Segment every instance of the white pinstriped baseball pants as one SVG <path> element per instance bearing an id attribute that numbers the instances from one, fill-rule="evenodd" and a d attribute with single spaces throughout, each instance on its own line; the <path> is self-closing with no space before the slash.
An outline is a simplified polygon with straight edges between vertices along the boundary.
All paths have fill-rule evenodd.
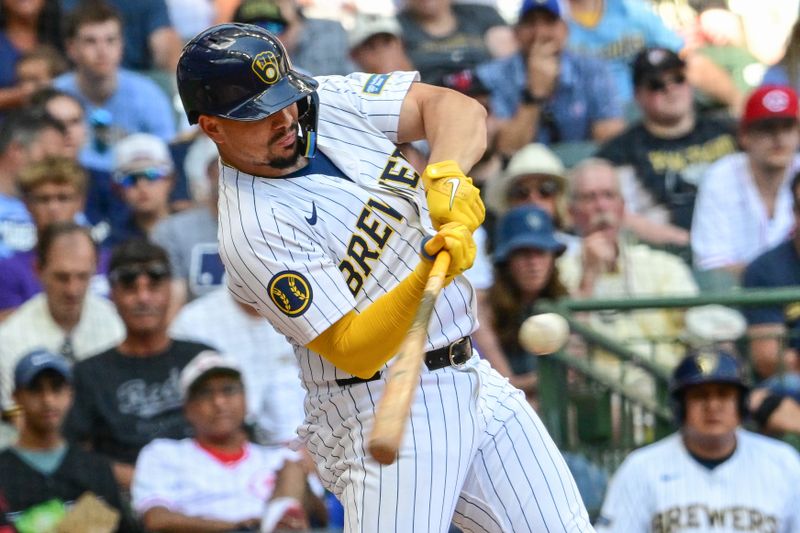
<path id="1" fill-rule="evenodd" d="M 423 373 L 398 460 L 393 465 L 383 466 L 367 457 L 366 443 L 372 424 L 373 411 L 383 391 L 383 380 L 343 387 L 331 386 L 330 394 L 319 394 L 307 400 L 309 423 L 301 427 L 301 435 L 306 437 L 309 450 L 315 457 L 324 484 L 342 501 L 345 511 L 345 533 L 447 533 L 451 520 L 466 532 L 594 532 L 575 483 L 560 453 L 522 393 L 511 386 L 484 361 L 474 357 L 461 369 L 448 368 Z"/>

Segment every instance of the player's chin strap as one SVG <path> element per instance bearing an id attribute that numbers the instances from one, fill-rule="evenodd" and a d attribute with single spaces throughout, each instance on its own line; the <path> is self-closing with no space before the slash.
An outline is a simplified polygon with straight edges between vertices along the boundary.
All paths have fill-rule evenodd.
<path id="1" fill-rule="evenodd" d="M 298 141 L 301 154 L 309 159 L 314 156 L 316 152 L 317 131 L 317 114 L 319 103 L 318 95 L 315 90 L 304 99 L 298 102 L 298 109 L 299 113 L 298 124 Z"/>
<path id="2" fill-rule="evenodd" d="M 305 136 L 301 136 L 300 140 L 301 150 L 303 150 L 303 155 L 308 158 L 310 158 L 314 156 L 316 152 L 316 132 L 311 131 L 305 132 Z"/>

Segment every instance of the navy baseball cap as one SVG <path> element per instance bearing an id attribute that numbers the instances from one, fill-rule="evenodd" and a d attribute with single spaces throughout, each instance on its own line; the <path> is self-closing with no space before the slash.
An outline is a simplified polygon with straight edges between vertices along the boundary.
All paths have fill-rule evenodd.
<path id="1" fill-rule="evenodd" d="M 514 252 L 521 249 L 530 248 L 552 252 L 558 255 L 564 252 L 565 246 L 555 238 L 553 223 L 551 217 L 543 210 L 535 206 L 521 206 L 508 211 L 498 222 L 496 232 L 496 248 L 493 259 L 497 263 L 505 261 Z"/>
<path id="2" fill-rule="evenodd" d="M 72 376 L 70 363 L 63 357 L 47 350 L 43 349 L 38 349 L 29 353 L 19 360 L 15 368 L 14 376 L 16 389 L 25 389 L 29 387 L 39 374 L 47 370 L 52 370 L 63 376 L 67 382 L 71 382 Z"/>
<path id="3" fill-rule="evenodd" d="M 677 54 L 671 50 L 661 47 L 654 47 L 645 49 L 639 52 L 633 62 L 632 71 L 634 87 L 638 87 L 650 79 L 659 75 L 666 71 L 677 69 L 682 69 L 686 67 L 685 61 Z"/>
<path id="4" fill-rule="evenodd" d="M 546 10 L 558 18 L 563 18 L 563 11 L 561 5 L 560 0 L 523 0 L 519 13 L 519 18 L 521 19 L 532 10 L 537 9 Z"/>

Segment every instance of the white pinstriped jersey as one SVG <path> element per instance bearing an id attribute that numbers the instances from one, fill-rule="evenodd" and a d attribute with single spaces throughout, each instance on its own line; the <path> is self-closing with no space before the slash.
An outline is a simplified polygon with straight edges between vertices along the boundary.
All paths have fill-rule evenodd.
<path id="1" fill-rule="evenodd" d="M 285 179 L 256 178 L 223 164 L 220 185 L 220 249 L 229 277 L 229 288 L 240 299 L 252 305 L 292 342 L 297 353 L 304 383 L 310 389 L 349 375 L 304 346 L 352 309 L 362 310 L 399 283 L 416 266 L 423 237 L 433 233 L 420 177 L 395 148 L 400 106 L 411 83 L 416 80 L 416 73 L 394 73 L 390 75 L 353 74 L 347 77 L 318 77 L 320 105 L 317 147 L 350 179 L 315 174 Z M 427 349 L 442 347 L 474 331 L 474 293 L 468 281 L 461 276 L 445 288 L 437 302 L 429 330 Z"/>
<path id="2" fill-rule="evenodd" d="M 229 287 L 237 297 L 253 306 L 293 343 L 307 394 L 305 402 L 306 419 L 298 431 L 315 461 L 321 481 L 344 503 L 346 533 L 446 533 L 452 520 L 466 532 L 591 532 L 586 512 L 565 462 L 523 394 L 476 356 L 462 366 L 423 371 L 396 463 L 384 467 L 366 456 L 366 440 L 371 430 L 377 400 L 383 392 L 386 378 L 339 387 L 333 380 L 350 376 L 304 346 L 352 309 L 360 311 L 397 285 L 418 263 L 422 239 L 433 232 L 420 177 L 395 149 L 400 109 L 415 72 L 318 78 L 320 105 L 318 149 L 347 177 L 308 172 L 277 179 L 257 178 L 223 165 L 220 182 L 220 249 L 229 278 Z M 463 275 L 442 289 L 428 331 L 427 350 L 443 347 L 471 333 L 476 325 L 474 291 Z"/>
<path id="3" fill-rule="evenodd" d="M 737 448 L 729 459 L 710 471 L 689 455 L 678 432 L 656 443 L 634 452 L 624 461 L 612 480 L 596 527 L 598 532 L 619 533 L 683 533 L 698 532 L 721 533 L 747 532 L 770 533 L 795 533 L 800 531 L 800 459 L 796 450 L 779 441 L 740 429 L 737 433 Z"/>

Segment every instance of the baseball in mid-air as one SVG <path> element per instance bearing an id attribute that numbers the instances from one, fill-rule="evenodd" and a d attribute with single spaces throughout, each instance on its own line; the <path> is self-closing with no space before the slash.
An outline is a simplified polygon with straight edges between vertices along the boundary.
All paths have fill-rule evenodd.
<path id="1" fill-rule="evenodd" d="M 528 317 L 521 325 L 518 336 L 521 346 L 527 351 L 537 355 L 545 355 L 553 353 L 561 349 L 565 344 L 569 335 L 569 327 L 567 321 L 562 316 L 555 313 L 545 313 Z"/>

